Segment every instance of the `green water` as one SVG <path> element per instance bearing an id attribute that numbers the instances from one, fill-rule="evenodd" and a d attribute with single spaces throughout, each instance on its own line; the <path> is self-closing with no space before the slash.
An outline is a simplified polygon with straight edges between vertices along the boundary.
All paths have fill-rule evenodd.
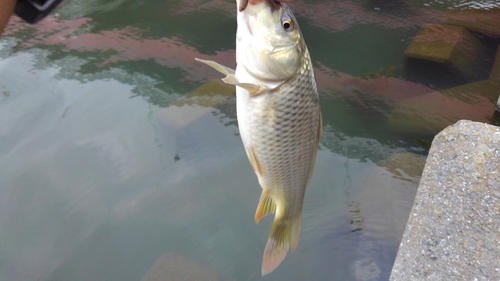
<path id="1" fill-rule="evenodd" d="M 234 1 L 189 1 L 69 0 L 52 16 L 32 27 L 14 18 L 0 40 L 0 280 L 107 280 L 140 280 L 161 256 L 175 253 L 197 263 L 227 280 L 387 280 L 412 206 L 427 152 L 426 145 L 439 130 L 461 118 L 474 118 L 486 122 L 490 113 L 473 114 L 474 110 L 487 110 L 493 103 L 475 103 L 452 97 L 446 102 L 471 111 L 457 113 L 452 110 L 443 110 L 438 85 L 458 86 L 463 80 L 432 81 L 415 75 L 406 64 L 403 53 L 420 27 L 426 23 L 441 22 L 445 10 L 453 6 L 476 6 L 478 2 L 454 1 L 446 5 L 436 1 L 293 1 L 290 5 L 296 14 L 312 56 L 322 104 L 324 128 L 312 181 L 306 193 L 300 242 L 296 251 L 289 254 L 276 271 L 265 277 L 260 277 L 260 262 L 272 218 L 268 216 L 256 226 L 253 217 L 261 190 L 246 157 L 238 135 L 234 97 L 195 89 L 221 76 L 195 60 L 195 56 L 210 59 L 234 67 L 236 21 Z"/>

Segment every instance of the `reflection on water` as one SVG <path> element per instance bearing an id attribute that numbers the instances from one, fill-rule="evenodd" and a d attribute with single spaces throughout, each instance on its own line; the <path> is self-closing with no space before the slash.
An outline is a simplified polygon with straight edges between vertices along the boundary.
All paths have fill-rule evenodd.
<path id="1" fill-rule="evenodd" d="M 154 280 L 152 276 L 178 276 L 188 280 L 200 272 L 210 275 L 213 280 L 260 280 L 261 255 L 272 219 L 267 217 L 257 226 L 252 218 L 261 191 L 241 145 L 236 122 L 234 90 L 217 80 L 218 74 L 193 60 L 196 56 L 211 59 L 234 67 L 235 6 L 232 1 L 82 1 L 71 0 L 59 9 L 57 14 L 32 27 L 13 19 L 0 43 L 0 280 Z M 447 8 L 492 8 L 492 1 L 322 1 L 296 1 L 290 4 L 298 17 L 312 56 L 323 109 L 324 127 L 313 178 L 305 198 L 301 243 L 276 271 L 262 279 L 285 280 L 387 280 L 413 200 L 425 159 L 426 147 L 419 144 L 430 141 L 439 130 L 461 118 L 490 122 L 497 85 L 489 80 L 469 85 L 468 90 L 444 89 L 412 73 L 404 59 L 404 51 L 420 27 L 427 23 L 442 23 Z M 442 85 L 461 86 L 461 80 L 448 76 Z M 489 90 L 478 94 L 472 90 L 479 86 Z M 498 44 L 494 39 L 485 43 Z"/>

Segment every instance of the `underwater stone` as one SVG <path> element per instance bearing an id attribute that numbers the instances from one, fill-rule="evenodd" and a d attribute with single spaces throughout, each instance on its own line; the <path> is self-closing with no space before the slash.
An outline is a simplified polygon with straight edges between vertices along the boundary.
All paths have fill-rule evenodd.
<path id="1" fill-rule="evenodd" d="M 483 97 L 490 101 L 493 105 L 497 99 L 500 94 L 500 80 L 496 80 L 488 79 L 489 80 L 484 80 L 470 83 L 440 91 L 444 95 L 453 97 L 468 103 L 472 103 L 487 102 L 485 101 L 481 101 L 477 98 Z M 487 115 L 491 115 L 492 112 L 487 112 Z M 472 120 L 475 121 L 482 121 L 480 120 Z"/>
<path id="2" fill-rule="evenodd" d="M 500 91 L 500 87 L 493 81 L 489 80 L 485 80 L 456 87 L 441 91 L 435 91 L 399 100 L 394 106 L 387 119 L 387 126 L 396 131 L 417 134 L 430 134 L 434 135 L 448 126 L 460 120 L 464 119 L 487 123 L 491 122 L 491 119 L 496 101 L 493 97 L 495 91 Z"/>
<path id="3" fill-rule="evenodd" d="M 458 70 L 465 78 L 470 79 L 475 77 L 480 66 L 480 59 L 484 50 L 484 46 L 472 34 L 462 27 L 457 26 L 434 24 L 427 24 L 422 27 L 406 50 L 404 55 L 408 58 L 418 59 L 435 62 Z"/>
<path id="4" fill-rule="evenodd" d="M 493 66 L 489 76 L 489 79 L 500 81 L 500 46 L 499 46 L 496 53 Z"/>
<path id="5" fill-rule="evenodd" d="M 169 125 L 175 128 L 182 128 L 212 112 L 215 107 L 219 106 L 235 95 L 236 91 L 234 86 L 226 84 L 219 79 L 209 81 L 195 89 L 191 92 L 180 98 L 174 102 L 168 107 L 163 109 L 158 112 L 158 118 L 161 122 Z M 181 107 L 190 107 L 193 109 L 188 111 Z"/>
<path id="6" fill-rule="evenodd" d="M 492 36 L 496 37 L 500 36 L 500 8 L 494 8 L 490 9 L 461 9 L 451 10 L 447 11 L 445 21 L 447 24 L 460 26 L 465 28 L 470 31 L 481 33 Z"/>
<path id="7" fill-rule="evenodd" d="M 236 91 L 234 86 L 226 84 L 219 79 L 208 81 L 194 90 L 182 97 L 175 101 L 173 105 L 180 107 L 184 105 L 197 105 L 205 107 L 215 107 L 223 102 L 227 99 L 235 96 Z"/>
<path id="8" fill-rule="evenodd" d="M 500 115 L 500 95 L 499 97 L 496 104 L 495 109 L 495 115 L 498 116 Z"/>
<path id="9" fill-rule="evenodd" d="M 429 153 L 411 213 L 404 232 L 391 275 L 390 280 L 500 280 L 500 206 L 500 128 L 486 124 L 462 120 L 440 132 L 434 139 Z"/>
<path id="10" fill-rule="evenodd" d="M 173 281 L 195 280 L 214 281 L 222 281 L 222 278 L 212 270 L 198 263 L 178 254 L 173 253 L 169 253 L 160 257 L 152 267 L 148 271 L 140 281 L 166 281 L 164 280 Z"/>
<path id="11" fill-rule="evenodd" d="M 377 163 L 377 166 L 384 167 L 395 177 L 407 181 L 412 181 L 411 178 L 419 178 L 415 182 L 417 185 L 422 174 L 425 163 L 425 156 L 409 152 L 401 152 L 397 153 L 391 154 L 388 158 L 384 159 Z"/>

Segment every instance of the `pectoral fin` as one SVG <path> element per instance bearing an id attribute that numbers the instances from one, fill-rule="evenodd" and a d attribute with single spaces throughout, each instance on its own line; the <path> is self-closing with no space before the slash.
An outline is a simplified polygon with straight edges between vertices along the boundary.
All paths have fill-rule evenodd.
<path id="1" fill-rule="evenodd" d="M 220 64 L 214 61 L 210 60 L 205 60 L 197 58 L 194 59 L 205 64 L 213 68 L 219 72 L 225 75 L 233 75 L 235 74 L 235 70 Z"/>
<path id="2" fill-rule="evenodd" d="M 237 86 L 247 90 L 250 96 L 257 96 L 261 94 L 265 89 L 265 88 L 259 85 L 257 85 L 249 83 L 244 83 L 240 82 L 236 76 L 232 75 L 227 75 L 226 77 L 221 80 L 225 82 L 225 83 Z"/>
<path id="3" fill-rule="evenodd" d="M 252 83 L 246 83 L 240 82 L 238 78 L 235 75 L 235 70 L 228 67 L 222 65 L 214 61 L 210 60 L 206 60 L 195 58 L 195 60 L 199 61 L 213 68 L 223 74 L 227 76 L 221 80 L 225 82 L 225 83 L 243 88 L 243 89 L 247 90 L 250 96 L 257 96 L 263 92 L 266 89 L 260 85 L 250 84 Z"/>

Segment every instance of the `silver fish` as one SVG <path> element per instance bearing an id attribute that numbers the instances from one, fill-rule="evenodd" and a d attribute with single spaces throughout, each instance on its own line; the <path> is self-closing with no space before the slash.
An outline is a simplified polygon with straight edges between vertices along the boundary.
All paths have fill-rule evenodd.
<path id="1" fill-rule="evenodd" d="M 263 256 L 262 267 L 262 275 L 272 272 L 284 259 L 289 249 L 293 251 L 297 246 L 299 239 L 304 194 L 312 175 L 322 128 L 321 110 L 310 56 L 297 22 L 291 10 L 286 4 L 270 0 L 241 0 L 244 6 L 240 8 L 240 1 L 236 0 L 238 8 L 236 53 L 237 69 L 233 70 L 212 61 L 198 59 L 227 76 L 222 81 L 236 86 L 237 102 L 237 116 L 240 133 L 248 158 L 262 188 L 262 192 L 255 215 L 256 223 L 269 212 L 275 215 Z"/>

